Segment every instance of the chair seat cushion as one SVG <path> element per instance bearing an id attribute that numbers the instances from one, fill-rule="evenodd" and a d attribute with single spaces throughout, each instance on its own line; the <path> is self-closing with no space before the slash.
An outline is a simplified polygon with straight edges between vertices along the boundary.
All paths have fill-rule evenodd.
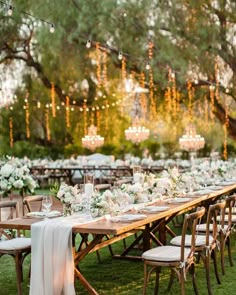
<path id="1" fill-rule="evenodd" d="M 31 238 L 13 238 L 15 239 L 1 241 L 0 244 L 0 250 L 6 251 L 23 250 L 28 248 L 31 247 Z"/>
<path id="2" fill-rule="evenodd" d="M 206 232 L 206 224 L 200 224 L 196 226 L 196 233 L 197 231 L 200 232 Z M 213 230 L 213 224 L 210 224 L 209 229 L 211 233 Z M 228 226 L 227 228 L 227 225 L 224 225 L 224 229 L 227 230 Z M 219 231 L 221 227 L 220 225 L 217 225 L 218 229 Z"/>
<path id="3" fill-rule="evenodd" d="M 232 210 L 232 214 L 236 214 L 236 207 L 233 207 Z M 226 208 L 225 211 L 225 213 L 229 213 L 229 208 Z"/>
<path id="4" fill-rule="evenodd" d="M 232 220 L 232 223 L 236 223 L 236 215 L 231 215 L 232 217 L 231 216 Z M 226 223 L 227 221 L 228 223 L 228 219 L 229 215 L 225 215 L 224 219 Z M 221 220 L 220 219 L 220 216 L 217 216 L 217 221 Z"/>
<path id="5" fill-rule="evenodd" d="M 180 247 L 170 246 L 161 246 L 149 250 L 145 252 L 142 254 L 142 258 L 146 260 L 158 261 L 165 262 L 171 262 L 180 261 L 181 255 L 181 249 Z M 190 248 L 185 248 L 184 259 L 186 260 L 188 256 L 190 253 Z"/>
<path id="6" fill-rule="evenodd" d="M 195 238 L 195 246 L 197 247 L 204 246 L 206 243 L 206 236 L 204 235 L 196 235 Z M 177 236 L 172 239 L 171 238 L 170 244 L 171 244 L 175 246 L 181 246 L 181 242 L 182 236 Z M 187 247 L 191 247 L 191 242 L 192 236 L 190 235 L 186 235 L 185 238 L 185 246 Z M 210 244 L 213 240 L 212 236 L 210 236 L 209 238 L 209 242 Z"/>

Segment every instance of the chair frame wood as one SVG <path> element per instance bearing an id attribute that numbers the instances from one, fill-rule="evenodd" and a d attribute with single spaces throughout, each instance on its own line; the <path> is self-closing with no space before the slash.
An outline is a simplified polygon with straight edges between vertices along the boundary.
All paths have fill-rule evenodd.
<path id="1" fill-rule="evenodd" d="M 198 293 L 196 282 L 195 269 L 195 255 L 194 257 L 195 249 L 195 242 L 196 226 L 199 222 L 199 221 L 205 213 L 205 208 L 198 208 L 197 211 L 189 214 L 185 214 L 181 238 L 181 247 L 175 247 L 178 249 L 180 248 L 180 260 L 176 261 L 165 261 L 151 260 L 143 259 L 144 263 L 144 282 L 143 295 L 147 294 L 146 293 L 147 285 L 151 274 L 155 269 L 156 273 L 156 276 L 154 294 L 157 295 L 159 287 L 159 279 L 162 266 L 163 267 L 167 267 L 171 268 L 171 275 L 168 287 L 169 291 L 173 283 L 174 277 L 176 274 L 180 284 L 181 294 L 184 295 L 185 293 L 185 283 L 186 275 L 189 271 L 192 276 L 192 281 L 195 294 L 199 294 Z M 185 239 L 187 230 L 190 226 L 192 235 L 191 243 L 191 247 L 190 252 L 186 260 L 184 256 L 186 247 L 185 246 Z M 165 247 L 164 245 L 160 247 Z"/>

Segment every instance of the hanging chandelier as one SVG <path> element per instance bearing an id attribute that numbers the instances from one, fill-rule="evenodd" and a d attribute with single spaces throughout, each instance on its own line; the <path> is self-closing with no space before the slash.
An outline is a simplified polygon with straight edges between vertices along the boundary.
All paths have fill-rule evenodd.
<path id="1" fill-rule="evenodd" d="M 196 132 L 196 128 L 191 124 L 186 128 L 186 132 L 179 140 L 180 148 L 189 152 L 194 152 L 200 149 L 204 148 L 205 143 L 205 139 L 200 135 L 199 136 Z"/>
<path id="2" fill-rule="evenodd" d="M 88 129 L 88 134 L 86 135 L 82 139 L 82 146 L 90 150 L 94 150 L 99 147 L 103 145 L 104 143 L 104 138 L 97 134 L 97 127 L 96 127 L 93 125 L 91 125 Z"/>
<path id="3" fill-rule="evenodd" d="M 140 121 L 138 117 L 136 117 L 133 122 L 131 126 L 127 129 L 125 130 L 125 134 L 126 140 L 129 140 L 133 142 L 134 143 L 139 143 L 145 140 L 149 137 L 150 134 L 150 130 L 143 126 L 141 126 Z"/>

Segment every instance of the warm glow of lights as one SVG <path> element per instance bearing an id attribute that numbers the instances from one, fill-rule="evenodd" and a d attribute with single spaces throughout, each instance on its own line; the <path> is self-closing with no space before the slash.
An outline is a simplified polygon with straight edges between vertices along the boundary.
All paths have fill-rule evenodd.
<path id="1" fill-rule="evenodd" d="M 193 152 L 198 150 L 204 148 L 205 143 L 205 139 L 196 133 L 196 131 L 195 127 L 191 124 L 186 128 L 186 132 L 179 140 L 180 148 L 189 152 Z"/>
<path id="2" fill-rule="evenodd" d="M 103 145 L 104 143 L 104 138 L 97 134 L 97 127 L 96 127 L 93 125 L 91 125 L 88 129 L 88 134 L 83 137 L 82 140 L 82 146 L 90 150 L 94 150 L 99 147 Z"/>
<path id="3" fill-rule="evenodd" d="M 141 126 L 140 121 L 138 117 L 136 117 L 133 122 L 132 126 L 125 130 L 125 134 L 126 140 L 129 140 L 133 142 L 134 143 L 139 143 L 147 139 L 149 139 L 148 138 L 150 134 L 150 130 L 143 126 Z"/>

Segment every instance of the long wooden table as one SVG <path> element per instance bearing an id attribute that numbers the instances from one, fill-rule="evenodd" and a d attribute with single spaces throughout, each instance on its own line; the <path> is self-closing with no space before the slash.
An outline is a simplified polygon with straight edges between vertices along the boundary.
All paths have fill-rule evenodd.
<path id="1" fill-rule="evenodd" d="M 82 274 L 78 266 L 83 259 L 90 253 L 112 244 L 131 235 L 135 232 L 140 232 L 142 235 L 136 238 L 140 241 L 142 238 L 143 252 L 151 248 L 151 240 L 155 241 L 155 237 L 151 237 L 159 233 L 159 239 L 162 244 L 166 244 L 166 227 L 171 218 L 172 218 L 178 214 L 188 211 L 201 205 L 207 206 L 212 202 L 224 195 L 234 192 L 236 189 L 236 184 L 233 185 L 227 186 L 219 190 L 206 195 L 198 196 L 185 203 L 173 204 L 168 204 L 169 210 L 154 214 L 144 213 L 147 217 L 144 219 L 130 223 L 126 223 L 120 222 L 114 223 L 109 220 L 103 220 L 81 225 L 77 225 L 73 227 L 74 254 L 75 266 L 75 276 L 78 278 L 89 294 L 98 295 L 97 291 L 91 285 Z M 39 219 L 29 218 L 19 218 L 0 222 L 0 228 L 30 230 L 32 224 L 40 221 Z M 81 242 L 79 246 L 75 245 L 75 237 L 78 233 L 81 237 Z M 165 200 L 156 202 L 156 205 L 167 205 Z M 92 234 L 92 240 L 88 239 L 88 234 Z M 125 257 L 127 253 L 122 256 Z"/>

